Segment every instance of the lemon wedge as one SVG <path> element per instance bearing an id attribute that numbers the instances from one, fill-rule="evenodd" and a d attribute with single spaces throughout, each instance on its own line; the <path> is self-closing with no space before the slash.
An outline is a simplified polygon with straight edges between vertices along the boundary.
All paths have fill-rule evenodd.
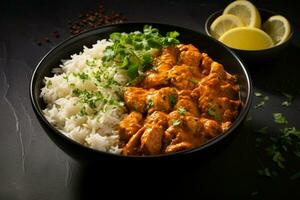
<path id="1" fill-rule="evenodd" d="M 238 27 L 230 30 L 223 34 L 219 39 L 219 41 L 232 48 L 246 50 L 260 50 L 269 48 L 273 46 L 274 46 L 273 40 L 271 38 L 268 34 L 261 30 L 257 28 L 245 27 Z"/>
<path id="2" fill-rule="evenodd" d="M 239 0 L 231 3 L 224 9 L 223 14 L 231 14 L 237 16 L 243 21 L 246 26 L 260 28 L 261 26 L 261 18 L 259 13 L 256 7 L 250 2 L 246 0 Z"/>
<path id="3" fill-rule="evenodd" d="M 271 17 L 262 25 L 263 29 L 273 40 L 273 41 L 275 44 L 276 45 L 280 44 L 287 40 L 290 34 L 291 29 L 289 21 L 284 17 L 280 15 L 276 15 Z"/>
<path id="4" fill-rule="evenodd" d="M 244 26 L 244 24 L 240 18 L 234 15 L 229 14 L 225 14 L 220 16 L 214 20 L 210 27 L 210 32 L 212 36 L 216 39 L 217 39 L 223 35 L 226 32 L 231 29 L 236 27 L 240 27 Z"/>

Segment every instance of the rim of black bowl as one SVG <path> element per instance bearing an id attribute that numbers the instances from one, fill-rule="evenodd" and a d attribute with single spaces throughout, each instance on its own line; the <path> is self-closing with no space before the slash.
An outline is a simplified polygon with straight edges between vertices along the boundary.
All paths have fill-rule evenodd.
<path id="1" fill-rule="evenodd" d="M 290 23 L 290 34 L 288 38 L 282 43 L 278 45 L 276 45 L 270 48 L 257 50 L 246 50 L 230 47 L 224 44 L 226 47 L 231 49 L 235 51 L 246 52 L 262 52 L 272 50 L 279 48 L 284 45 L 290 42 L 294 34 L 293 25 Z M 213 38 L 210 33 L 210 32 L 209 28 L 213 21 L 215 19 L 222 14 L 223 10 L 219 10 L 215 12 L 214 12 L 209 16 L 205 22 L 204 28 L 205 30 L 206 35 L 207 35 L 212 38 Z M 282 15 L 280 14 L 267 9 L 258 8 L 259 12 L 262 13 L 262 12 L 267 13 L 273 15 Z M 290 22 L 290 20 L 288 21 Z"/>
<path id="2" fill-rule="evenodd" d="M 243 62 L 237 54 L 232 50 L 222 43 L 215 39 L 209 36 L 197 31 L 183 27 L 171 24 L 156 23 L 150 22 L 126 22 L 128 23 L 112 24 L 99 27 L 85 31 L 77 35 L 69 37 L 61 42 L 46 53 L 38 63 L 32 74 L 29 90 L 30 94 L 30 99 L 37 117 L 45 123 L 52 131 L 70 142 L 75 145 L 90 151 L 98 153 L 105 154 L 115 157 L 127 158 L 137 158 L 141 159 L 169 157 L 197 152 L 208 148 L 213 146 L 230 135 L 241 123 L 245 118 L 250 108 L 252 101 L 253 90 L 252 81 L 249 73 Z M 214 40 L 217 44 L 222 46 L 237 60 L 241 67 L 245 76 L 247 84 L 247 92 L 245 104 L 243 106 L 239 115 L 230 128 L 225 132 L 208 141 L 200 146 L 189 149 L 167 154 L 162 154 L 141 156 L 129 155 L 131 156 L 126 156 L 119 154 L 114 154 L 109 152 L 105 152 L 85 146 L 74 140 L 68 137 L 52 125 L 45 117 L 43 113 L 41 108 L 35 98 L 40 98 L 35 96 L 33 90 L 34 84 L 36 77 L 36 73 L 40 67 L 50 54 L 61 46 L 70 41 L 78 37 L 84 37 L 84 35 L 89 34 L 96 31 L 114 26 L 147 25 L 145 24 L 155 26 L 163 26 L 174 29 L 182 29 L 199 34 L 209 40 Z"/>

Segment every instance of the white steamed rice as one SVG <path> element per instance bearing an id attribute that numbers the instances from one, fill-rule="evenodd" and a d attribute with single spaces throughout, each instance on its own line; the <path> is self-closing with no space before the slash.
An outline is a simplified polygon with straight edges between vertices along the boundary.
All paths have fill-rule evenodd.
<path id="1" fill-rule="evenodd" d="M 45 85 L 41 91 L 41 96 L 47 105 L 47 109 L 44 109 L 44 114 L 48 121 L 52 124 L 68 137 L 84 145 L 99 150 L 114 153 L 122 152 L 118 145 L 119 137 L 114 127 L 121 121 L 125 114 L 124 102 L 120 101 L 120 96 L 123 86 L 127 83 L 128 79 L 126 73 L 121 69 L 115 66 L 103 67 L 101 58 L 106 47 L 112 45 L 111 41 L 101 40 L 94 44 L 92 48 L 85 47 L 82 53 L 71 55 L 71 59 L 63 61 L 63 64 L 53 70 L 54 77 L 44 77 Z"/>

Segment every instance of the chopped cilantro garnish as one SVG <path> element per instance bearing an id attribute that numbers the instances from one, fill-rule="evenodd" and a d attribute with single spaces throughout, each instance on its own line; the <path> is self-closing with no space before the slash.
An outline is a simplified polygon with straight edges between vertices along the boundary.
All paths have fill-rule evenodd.
<path id="1" fill-rule="evenodd" d="M 111 88 L 111 85 L 116 83 L 116 82 L 113 77 L 109 77 L 107 80 L 105 85 L 103 86 L 106 88 Z"/>
<path id="2" fill-rule="evenodd" d="M 177 101 L 176 96 L 172 95 L 170 95 L 169 98 L 169 100 L 171 107 L 174 107 Z"/>
<path id="3" fill-rule="evenodd" d="M 52 86 L 52 81 L 50 80 L 48 80 L 46 84 L 46 87 L 49 88 Z"/>
<path id="4" fill-rule="evenodd" d="M 67 75 L 62 77 L 64 78 L 67 82 L 69 81 L 69 77 Z"/>
<path id="5" fill-rule="evenodd" d="M 89 105 L 90 108 L 94 108 L 98 107 L 96 105 L 97 101 L 103 100 L 103 94 L 102 96 L 101 92 L 91 92 L 84 90 L 80 90 L 76 88 L 76 89 L 73 90 L 73 95 L 77 97 L 79 97 L 80 101 Z"/>
<path id="6" fill-rule="evenodd" d="M 135 103 L 134 106 L 134 110 L 137 111 L 138 111 L 139 106 L 137 106 L 139 105 Z"/>
<path id="7" fill-rule="evenodd" d="M 172 124 L 173 126 L 177 126 L 181 124 L 180 120 L 176 119 L 173 119 Z"/>
<path id="8" fill-rule="evenodd" d="M 255 105 L 255 109 L 256 109 L 265 105 L 265 102 L 269 100 L 269 97 L 267 96 L 263 96 L 263 94 L 258 92 L 256 92 L 254 93 L 256 97 L 263 97 L 263 100 L 262 100 L 258 103 Z"/>
<path id="9" fill-rule="evenodd" d="M 288 122 L 282 113 L 273 113 L 274 122 L 280 124 L 287 124 Z"/>
<path id="10" fill-rule="evenodd" d="M 197 80 L 193 78 L 190 80 L 195 86 L 197 84 Z"/>
<path id="11" fill-rule="evenodd" d="M 89 77 L 87 73 L 81 72 L 83 73 L 73 73 L 73 75 L 79 77 L 84 83 L 84 81 L 89 79 Z"/>
<path id="12" fill-rule="evenodd" d="M 101 77 L 102 73 L 99 71 L 95 72 L 94 71 L 94 76 L 97 81 L 100 82 L 102 81 Z"/>
<path id="13" fill-rule="evenodd" d="M 280 151 L 275 151 L 273 154 L 272 158 L 275 163 L 277 163 L 277 164 L 280 168 L 284 168 L 283 161 L 284 163 L 285 159 L 282 155 Z"/>
<path id="14" fill-rule="evenodd" d="M 286 127 L 280 130 L 281 134 L 267 134 L 267 126 L 255 131 L 257 133 L 262 133 L 256 136 L 256 148 L 264 144 L 261 142 L 265 141 L 272 144 L 267 146 L 266 150 L 267 154 L 276 165 L 280 168 L 285 168 L 285 162 L 287 162 L 286 158 L 288 158 L 287 153 L 292 152 L 296 156 L 300 157 L 300 131 L 293 127 Z M 288 121 L 282 113 L 273 113 L 273 118 L 275 123 L 282 124 L 288 124 Z M 260 93 L 255 93 L 255 96 L 261 98 L 261 101 L 254 107 L 256 108 L 264 106 L 266 102 L 270 98 L 268 96 L 264 96 Z M 278 173 L 274 172 L 271 172 L 268 167 L 262 170 L 258 170 L 258 174 L 270 177 L 274 176 Z M 282 104 L 284 106 L 290 106 L 293 99 L 291 95 L 283 93 L 286 99 Z M 300 173 L 296 176 L 300 177 Z"/>
<path id="15" fill-rule="evenodd" d="M 77 88 L 73 90 L 73 95 L 78 97 L 80 95 L 81 91 Z"/>
<path id="16" fill-rule="evenodd" d="M 109 105 L 115 105 L 117 103 L 112 99 L 111 98 L 108 102 Z"/>
<path id="17" fill-rule="evenodd" d="M 187 112 L 185 108 L 181 107 L 176 110 L 181 114 L 179 115 L 183 115 Z"/>
<path id="18" fill-rule="evenodd" d="M 135 63 L 131 63 L 133 64 L 128 65 L 127 73 L 130 78 L 133 79 L 134 79 L 138 76 L 139 64 Z"/>
<path id="19" fill-rule="evenodd" d="M 291 105 L 291 102 L 287 101 L 283 101 L 281 105 L 284 106 L 286 106 L 287 107 Z"/>
<path id="20" fill-rule="evenodd" d="M 284 127 L 286 128 L 279 130 L 285 135 L 283 136 L 288 136 L 293 135 L 299 138 L 300 140 L 300 131 L 295 128 L 296 127 L 290 127 L 292 128 Z"/>
<path id="21" fill-rule="evenodd" d="M 152 107 L 153 107 L 154 103 L 152 98 L 150 97 L 152 96 L 147 96 L 147 107 L 148 109 Z"/>
<path id="22" fill-rule="evenodd" d="M 211 107 L 208 109 L 208 114 L 213 117 L 218 121 L 221 121 L 221 116 L 220 116 L 217 114 L 216 113 Z"/>
<path id="23" fill-rule="evenodd" d="M 263 97 L 264 102 L 265 101 L 268 101 L 269 100 L 269 96 L 267 96 Z"/>
<path id="24" fill-rule="evenodd" d="M 89 60 L 87 58 L 86 62 L 86 66 L 87 65 L 91 67 L 97 66 L 96 61 L 95 59 Z"/>
<path id="25" fill-rule="evenodd" d="M 179 37 L 179 33 L 175 32 L 170 32 L 163 36 L 159 33 L 158 29 L 146 25 L 143 30 L 143 32 L 138 31 L 129 33 L 123 33 L 115 32 L 110 35 L 110 39 L 113 43 L 113 45 L 106 48 L 102 60 L 105 67 L 115 65 L 126 70 L 128 75 L 132 79 L 134 79 L 141 73 L 146 69 L 149 68 L 152 61 L 151 49 L 160 49 L 170 45 L 179 44 L 179 40 L 175 38 Z"/>
<path id="26" fill-rule="evenodd" d="M 79 78 L 83 80 L 84 82 L 84 80 L 88 80 L 89 78 L 88 74 L 87 74 L 83 72 L 84 73 L 80 73 L 79 76 Z"/>
<path id="27" fill-rule="evenodd" d="M 82 107 L 79 113 L 80 116 L 84 116 L 87 115 L 86 110 L 86 108 L 84 107 Z"/>
<path id="28" fill-rule="evenodd" d="M 265 103 L 266 102 L 263 101 L 259 102 L 259 103 L 255 105 L 255 109 L 256 109 L 265 105 Z"/>
<path id="29" fill-rule="evenodd" d="M 280 105 L 285 106 L 287 107 L 291 105 L 293 100 L 293 96 L 289 94 L 285 93 L 282 93 L 285 98 L 285 99 L 282 103 L 282 104 Z"/>
<path id="30" fill-rule="evenodd" d="M 256 97 L 260 97 L 263 96 L 262 93 L 256 92 L 254 93 Z"/>

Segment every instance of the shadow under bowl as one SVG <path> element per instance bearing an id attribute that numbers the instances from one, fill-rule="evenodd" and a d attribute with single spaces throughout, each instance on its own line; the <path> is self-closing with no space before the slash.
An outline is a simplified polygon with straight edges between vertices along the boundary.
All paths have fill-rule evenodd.
<path id="1" fill-rule="evenodd" d="M 293 28 L 291 24 L 291 31 L 289 36 L 287 40 L 284 42 L 271 48 L 259 50 L 245 50 L 228 47 L 237 53 L 242 59 L 248 62 L 253 62 L 268 61 L 273 59 L 280 54 L 283 50 L 287 48 L 291 41 L 293 34 Z M 212 37 L 210 33 L 210 27 L 214 20 L 218 17 L 222 15 L 223 11 L 221 10 L 210 15 L 207 19 L 205 23 L 205 31 L 208 36 Z M 259 12 L 261 16 L 261 20 L 262 24 L 270 17 L 274 15 L 278 15 L 279 14 L 265 9 L 258 9 Z"/>
<path id="2" fill-rule="evenodd" d="M 66 40 L 48 52 L 38 64 L 33 74 L 30 85 L 30 96 L 32 105 L 35 113 L 40 123 L 47 134 L 56 145 L 69 155 L 75 159 L 82 162 L 87 163 L 102 161 L 105 159 L 114 160 L 151 160 L 165 160 L 183 157 L 186 159 L 189 155 L 197 155 L 197 159 L 202 159 L 198 155 L 207 155 L 226 141 L 230 137 L 245 118 L 249 110 L 251 103 L 253 90 L 251 80 L 248 72 L 243 63 L 236 54 L 224 45 L 204 34 L 176 26 L 153 23 L 124 23 L 100 27 L 83 33 Z M 46 106 L 42 98 L 40 98 L 41 88 L 44 87 L 44 77 L 53 77 L 51 70 L 61 64 L 61 60 L 70 59 L 70 55 L 81 52 L 84 46 L 90 47 L 99 40 L 109 38 L 109 35 L 114 32 L 130 32 L 139 30 L 142 31 L 145 24 L 151 25 L 159 30 L 163 35 L 167 32 L 176 30 L 180 33 L 179 40 L 183 43 L 192 43 L 203 52 L 207 52 L 213 59 L 223 64 L 228 72 L 237 76 L 240 87 L 240 98 L 242 103 L 242 107 L 239 115 L 229 130 L 206 143 L 198 147 L 191 149 L 174 153 L 149 156 L 127 156 L 117 155 L 89 148 L 67 137 L 51 124 L 44 116 L 43 111 Z"/>

